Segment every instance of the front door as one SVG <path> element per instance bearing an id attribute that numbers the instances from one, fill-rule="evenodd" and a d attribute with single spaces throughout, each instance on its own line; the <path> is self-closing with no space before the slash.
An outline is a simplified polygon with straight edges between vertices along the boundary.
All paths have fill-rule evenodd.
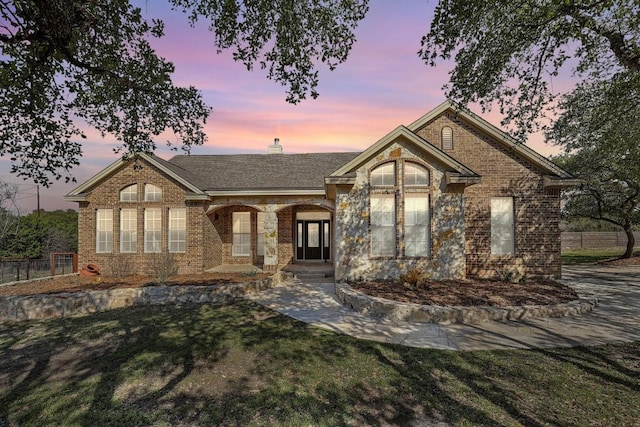
<path id="1" fill-rule="evenodd" d="M 299 220 L 297 223 L 297 260 L 326 260 L 330 258 L 330 252 L 329 245 L 330 241 L 329 224 L 329 220 Z"/>

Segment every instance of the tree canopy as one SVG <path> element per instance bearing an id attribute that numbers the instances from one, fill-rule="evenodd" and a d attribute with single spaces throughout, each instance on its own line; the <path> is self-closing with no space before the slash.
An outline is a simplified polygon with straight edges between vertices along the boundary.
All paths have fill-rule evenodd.
<path id="1" fill-rule="evenodd" d="M 149 40 L 164 36 L 163 21 L 143 18 L 140 8 L 132 6 L 128 0 L 0 0 L 0 155 L 11 159 L 13 173 L 47 186 L 55 179 L 73 180 L 71 169 L 78 164 L 82 153 L 83 122 L 105 134 L 113 135 L 122 144 L 115 150 L 123 155 L 141 152 L 150 153 L 155 149 L 157 137 L 167 131 L 176 135 L 166 144 L 189 151 L 192 146 L 202 144 L 206 138 L 202 127 L 211 112 L 195 87 L 178 87 L 172 82 L 173 64 L 155 53 Z M 192 22 L 207 20 L 214 35 L 213 43 L 218 50 L 233 49 L 234 59 L 245 64 L 248 69 L 258 66 L 268 71 L 268 76 L 287 87 L 287 101 L 295 103 L 309 95 L 315 98 L 318 81 L 317 64 L 324 63 L 331 69 L 345 60 L 355 39 L 353 30 L 366 13 L 368 0 L 255 1 L 233 0 L 167 0 L 175 7 L 184 11 Z"/>
<path id="2" fill-rule="evenodd" d="M 477 101 L 485 110 L 496 103 L 505 117 L 503 124 L 513 127 L 515 136 L 523 140 L 527 134 L 540 129 L 541 120 L 558 96 L 568 94 L 554 87 L 554 80 L 561 70 L 572 70 L 581 81 L 601 82 L 608 81 L 620 72 L 636 76 L 640 71 L 640 3 L 636 0 L 600 0 L 560 1 L 554 0 L 489 1 L 440 0 L 428 34 L 424 36 L 419 54 L 429 65 L 435 65 L 438 59 L 456 59 L 447 90 L 447 96 L 463 105 Z"/>

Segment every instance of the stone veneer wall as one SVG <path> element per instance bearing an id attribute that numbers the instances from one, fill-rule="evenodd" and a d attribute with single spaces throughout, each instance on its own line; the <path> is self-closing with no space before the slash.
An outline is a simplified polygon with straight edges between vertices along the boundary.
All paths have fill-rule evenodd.
<path id="1" fill-rule="evenodd" d="M 453 149 L 445 152 L 482 176 L 482 183 L 467 187 L 464 192 L 466 224 L 466 262 L 468 275 L 492 276 L 501 270 L 514 270 L 521 274 L 559 277 L 561 273 L 560 250 L 560 190 L 543 189 L 542 171 L 516 157 L 511 150 L 477 130 L 452 112 L 439 117 L 415 133 L 441 149 L 441 128 L 449 125 L 453 131 Z M 509 196 L 514 198 L 515 220 L 515 254 L 508 256 L 491 256 L 490 201 L 491 196 Z"/>
<path id="2" fill-rule="evenodd" d="M 399 139 L 356 171 L 356 183 L 348 192 L 339 190 L 336 196 L 335 232 L 336 238 L 336 254 L 335 258 L 336 280 L 367 280 L 397 278 L 401 274 L 412 268 L 419 268 L 430 274 L 432 279 L 458 278 L 465 277 L 465 267 L 464 244 L 465 239 L 463 199 L 462 188 L 446 185 L 443 166 L 431 159 L 424 159 L 424 155 L 415 151 L 414 146 Z M 397 245 L 397 257 L 373 257 L 370 253 L 370 214 L 369 199 L 371 192 L 369 181 L 370 170 L 379 164 L 391 160 L 412 160 L 425 166 L 430 172 L 430 185 L 428 189 L 430 200 L 431 227 L 430 232 L 430 257 L 419 258 L 402 256 L 402 244 Z M 398 240 L 402 241 L 401 235 L 404 222 L 403 213 L 403 189 L 401 185 L 396 190 L 396 231 Z M 396 174 L 402 177 L 402 170 L 396 169 Z"/>
<path id="3" fill-rule="evenodd" d="M 212 286 L 153 286 L 138 288 L 123 288 L 107 290 L 21 296 L 8 296 L 0 297 L 0 322 L 14 322 L 28 320 L 36 320 L 87 315 L 93 313 L 122 308 L 149 305 L 161 305 L 191 303 L 221 303 L 237 299 L 247 294 L 264 290 L 279 285 L 293 277 L 291 273 L 278 272 L 271 277 L 247 283 Z"/>
<path id="4" fill-rule="evenodd" d="M 135 168 L 132 160 L 130 163 L 91 191 L 87 201 L 79 203 L 79 214 L 78 219 L 79 235 L 78 250 L 80 267 L 90 263 L 98 265 L 107 275 L 118 263 L 117 257 L 120 253 L 120 209 L 137 209 L 137 252 L 121 254 L 133 268 L 133 273 L 147 274 L 152 267 L 154 257 L 159 255 L 144 252 L 144 208 L 162 208 L 162 249 L 166 252 L 168 235 L 168 209 L 185 207 L 187 217 L 187 234 L 186 252 L 173 254 L 181 274 L 201 273 L 208 266 L 205 260 L 206 240 L 203 222 L 205 202 L 185 200 L 187 190 L 176 183 L 151 165 L 143 161 L 139 161 L 139 168 Z M 96 253 L 96 209 L 113 209 L 113 253 Z M 144 187 L 145 183 L 152 184 L 162 189 L 163 197 L 161 202 L 144 202 Z M 138 202 L 120 202 L 119 197 L 120 190 L 132 184 L 138 184 Z"/>

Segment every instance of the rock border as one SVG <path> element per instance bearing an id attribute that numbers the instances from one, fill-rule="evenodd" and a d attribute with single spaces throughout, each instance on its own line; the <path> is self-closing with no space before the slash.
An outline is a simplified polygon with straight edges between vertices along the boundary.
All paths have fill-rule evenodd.
<path id="1" fill-rule="evenodd" d="M 40 320 L 64 317 L 76 317 L 116 309 L 139 306 L 190 303 L 221 303 L 239 299 L 248 294 L 262 291 L 281 284 L 294 277 L 291 273 L 277 272 L 273 276 L 255 281 L 246 283 L 229 284 L 206 286 L 175 285 L 169 286 L 160 285 L 135 288 L 120 288 L 105 290 L 93 290 L 74 292 L 17 296 L 0 296 L 0 322 L 18 322 L 28 320 Z"/>
<path id="2" fill-rule="evenodd" d="M 581 297 L 577 300 L 562 304 L 546 305 L 534 305 L 502 307 L 481 306 L 477 307 L 457 306 L 449 307 L 404 303 L 367 295 L 357 291 L 344 282 L 335 282 L 335 292 L 338 299 L 343 305 L 357 312 L 371 316 L 396 321 L 445 324 L 474 324 L 491 321 L 520 321 L 532 318 L 575 316 L 592 311 L 598 304 L 598 298 L 585 298 Z"/>

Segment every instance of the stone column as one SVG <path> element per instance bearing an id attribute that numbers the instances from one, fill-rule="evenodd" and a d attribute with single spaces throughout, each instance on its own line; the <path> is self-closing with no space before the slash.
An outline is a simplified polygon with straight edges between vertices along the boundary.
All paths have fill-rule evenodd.
<path id="1" fill-rule="evenodd" d="M 276 211 L 277 205 L 269 205 L 265 207 L 264 218 L 264 223 L 263 227 L 264 231 L 264 258 L 263 271 L 276 271 L 278 264 L 278 220 Z"/>

